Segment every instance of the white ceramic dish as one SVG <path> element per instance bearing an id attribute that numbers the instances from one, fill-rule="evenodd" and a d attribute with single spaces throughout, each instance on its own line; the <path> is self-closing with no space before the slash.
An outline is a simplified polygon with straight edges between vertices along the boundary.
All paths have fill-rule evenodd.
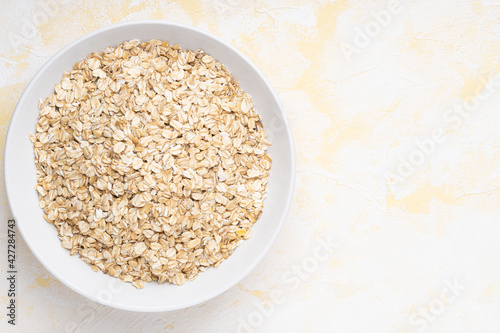
<path id="1" fill-rule="evenodd" d="M 14 112 L 7 135 L 4 159 L 5 182 L 10 206 L 22 236 L 38 260 L 59 280 L 78 293 L 100 303 L 122 309 L 147 312 L 166 311 L 188 307 L 210 299 L 229 289 L 246 276 L 263 258 L 274 242 L 285 220 L 293 195 L 295 172 L 295 158 L 291 131 L 278 97 L 264 76 L 248 58 L 231 46 L 213 35 L 189 26 L 161 21 L 136 21 L 109 26 L 90 33 L 69 44 L 52 57 L 37 73 L 26 88 Z M 175 43 L 186 49 L 202 49 L 223 63 L 240 82 L 242 87 L 251 95 L 273 144 L 269 152 L 273 159 L 267 197 L 262 216 L 253 228 L 253 236 L 242 244 L 219 268 L 212 268 L 200 274 L 196 280 L 179 287 L 166 284 L 148 283 L 142 291 L 107 275 L 93 272 L 88 265 L 62 248 L 55 227 L 44 221 L 42 211 L 39 207 L 37 194 L 34 188 L 36 181 L 33 147 L 29 139 L 29 133 L 34 133 L 38 115 L 38 101 L 51 93 L 65 71 L 70 70 L 74 64 L 92 52 L 104 50 L 108 46 L 136 38 L 141 40 L 160 39 Z"/>

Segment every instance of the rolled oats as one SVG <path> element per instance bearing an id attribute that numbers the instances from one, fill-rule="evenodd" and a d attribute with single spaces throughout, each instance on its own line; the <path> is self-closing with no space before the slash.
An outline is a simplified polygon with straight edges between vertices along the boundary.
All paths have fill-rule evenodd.
<path id="1" fill-rule="evenodd" d="M 261 119 L 255 110 L 250 96 L 242 90 L 237 81 L 222 64 L 201 50 L 190 51 L 157 39 L 146 42 L 132 40 L 90 55 L 65 73 L 52 94 L 40 102 L 40 114 L 35 134 L 30 136 L 34 146 L 38 182 L 36 186 L 45 220 L 56 227 L 62 246 L 85 261 L 95 271 L 101 271 L 143 289 L 144 282 L 166 282 L 179 285 L 196 278 L 200 272 L 227 259 L 242 240 L 250 238 L 252 226 L 261 215 L 272 158 L 265 152 L 269 146 Z"/>

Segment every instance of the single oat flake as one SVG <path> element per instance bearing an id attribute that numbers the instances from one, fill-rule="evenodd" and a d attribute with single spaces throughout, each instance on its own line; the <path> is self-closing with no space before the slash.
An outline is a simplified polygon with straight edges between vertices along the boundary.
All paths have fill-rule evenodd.
<path id="1" fill-rule="evenodd" d="M 101 271 L 143 289 L 144 283 L 154 281 L 181 285 L 196 278 L 200 272 L 227 259 L 241 242 L 251 236 L 251 227 L 261 215 L 272 159 L 266 152 L 270 145 L 260 117 L 255 110 L 250 96 L 242 90 L 237 81 L 222 64 L 201 50 L 190 51 L 157 39 L 146 42 L 132 40 L 90 55 L 65 73 L 52 94 L 40 102 L 40 113 L 35 135 L 29 136 L 34 146 L 39 204 L 43 210 L 45 220 L 56 227 L 63 247 L 86 262 L 95 271 Z"/>

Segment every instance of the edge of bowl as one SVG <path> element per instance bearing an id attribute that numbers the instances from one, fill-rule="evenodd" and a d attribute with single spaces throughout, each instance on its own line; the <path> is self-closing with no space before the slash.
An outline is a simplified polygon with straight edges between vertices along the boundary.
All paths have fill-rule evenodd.
<path id="1" fill-rule="evenodd" d="M 7 133 L 3 158 L 5 187 L 7 195 L 7 200 L 12 214 L 15 219 L 16 211 L 9 195 L 10 189 L 13 185 L 9 180 L 7 176 L 9 172 L 10 168 L 6 158 L 13 147 L 10 141 L 11 132 L 13 127 L 12 124 L 17 121 L 19 114 L 18 110 L 22 107 L 26 98 L 26 94 L 48 66 L 56 60 L 58 56 L 79 43 L 84 40 L 108 30 L 121 28 L 122 26 L 139 25 L 155 25 L 159 24 L 172 26 L 190 30 L 213 39 L 229 48 L 250 65 L 255 72 L 259 75 L 265 84 L 267 89 L 271 92 L 278 105 L 284 121 L 289 140 L 292 165 L 291 164 L 290 190 L 287 197 L 285 209 L 283 210 L 278 227 L 272 236 L 270 241 L 254 262 L 238 275 L 232 282 L 225 285 L 200 298 L 174 306 L 150 308 L 124 306 L 117 304 L 106 302 L 80 289 L 70 281 L 65 280 L 54 270 L 48 265 L 30 243 L 26 242 L 30 250 L 46 269 L 60 281 L 72 290 L 85 297 L 104 305 L 124 310 L 140 312 L 163 312 L 177 310 L 193 306 L 209 300 L 221 294 L 230 289 L 247 276 L 250 272 L 254 270 L 267 254 L 276 240 L 283 226 L 288 214 L 293 198 L 295 189 L 296 167 L 296 162 L 295 149 L 292 132 L 282 104 L 277 94 L 267 79 L 256 65 L 244 54 L 232 45 L 213 34 L 196 27 L 175 22 L 159 20 L 136 20 L 109 25 L 90 32 L 74 40 L 55 53 L 37 72 L 30 81 L 24 90 L 13 112 Z M 25 233 L 21 224 L 16 223 L 18 230 L 25 239 Z"/>

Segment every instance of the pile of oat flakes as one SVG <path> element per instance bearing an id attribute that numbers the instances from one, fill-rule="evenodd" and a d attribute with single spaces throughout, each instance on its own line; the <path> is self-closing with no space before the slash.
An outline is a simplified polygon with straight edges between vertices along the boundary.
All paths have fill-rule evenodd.
<path id="1" fill-rule="evenodd" d="M 145 282 L 157 281 L 181 285 L 196 278 L 200 272 L 211 266 L 216 266 L 229 257 L 237 246 L 251 235 L 251 227 L 261 215 L 272 158 L 266 153 L 270 144 L 250 97 L 222 64 L 202 51 L 183 50 L 160 40 L 145 42 L 133 40 L 90 55 L 65 74 L 53 93 L 40 103 L 40 115 L 35 135 L 30 136 L 34 146 L 38 183 L 36 187 L 45 219 L 56 227 L 63 247 L 89 264 L 94 271 L 98 270 L 142 288 Z"/>

